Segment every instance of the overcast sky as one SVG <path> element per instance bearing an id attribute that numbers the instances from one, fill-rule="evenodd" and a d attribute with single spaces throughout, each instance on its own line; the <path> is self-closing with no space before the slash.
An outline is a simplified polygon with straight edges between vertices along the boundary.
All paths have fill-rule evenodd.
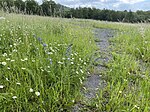
<path id="1" fill-rule="evenodd" d="M 57 3 L 59 3 L 69 7 L 80 7 L 78 6 L 85 7 L 95 7 L 101 9 L 105 8 L 109 9 L 120 10 L 129 10 L 131 9 L 132 11 L 141 10 L 150 10 L 150 0 L 52 0 L 55 1 Z M 36 1 L 40 2 L 43 0 L 37 0 Z"/>

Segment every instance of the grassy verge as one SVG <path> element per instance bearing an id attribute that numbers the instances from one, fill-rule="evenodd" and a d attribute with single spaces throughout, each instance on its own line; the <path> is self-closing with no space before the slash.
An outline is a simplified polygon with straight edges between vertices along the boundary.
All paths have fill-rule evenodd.
<path id="1" fill-rule="evenodd" d="M 111 112 L 109 111 L 122 112 L 130 112 L 128 111 L 135 112 L 146 112 L 150 111 L 150 106 L 149 102 L 150 98 L 150 91 L 149 93 L 150 87 L 150 51 L 150 37 L 149 39 L 150 33 L 150 28 L 149 24 L 128 24 L 130 25 L 124 24 L 120 24 L 120 27 L 116 26 L 118 25 L 107 23 L 108 27 L 112 27 L 112 29 L 116 29 L 120 30 L 114 39 L 110 40 L 112 42 L 113 46 L 112 54 L 113 58 L 111 62 L 108 63 L 108 69 L 107 73 L 103 75 L 105 80 L 107 81 L 107 87 L 102 90 L 100 90 L 100 94 L 94 101 L 92 105 L 93 107 L 95 104 L 95 108 L 99 111 L 104 111 Z M 103 24 L 98 24 L 97 26 L 99 27 L 103 27 Z"/>
<path id="2" fill-rule="evenodd" d="M 0 110 L 7 112 L 11 111 L 16 112 L 25 111 L 29 112 L 36 111 L 48 112 L 65 111 L 70 111 L 71 107 L 79 100 L 81 100 L 79 91 L 83 80 L 87 73 L 87 69 L 90 65 L 91 57 L 95 51 L 96 47 L 91 29 L 93 28 L 111 28 L 119 31 L 119 32 L 114 39 L 110 40 L 113 44 L 112 51 L 113 60 L 108 63 L 108 71 L 103 76 L 107 83 L 107 85 L 104 89 L 99 91 L 101 93 L 93 100 L 92 104 L 88 104 L 87 109 L 95 111 L 104 111 L 108 112 L 111 111 L 120 112 L 124 111 L 139 112 L 146 112 L 150 111 L 149 99 L 150 97 L 150 79 L 149 81 L 150 73 L 150 37 L 149 39 L 150 31 L 149 24 L 132 24 L 112 23 L 89 20 L 83 20 L 54 18 L 34 16 L 7 14 L 0 12 L 6 19 L 0 19 L 0 96 Z"/>
<path id="3" fill-rule="evenodd" d="M 0 80 L 0 110 L 10 112 L 10 111 L 15 112 L 27 111 L 25 112 L 38 111 L 46 112 L 67 111 L 72 106 L 79 96 L 79 89 L 81 82 L 84 78 L 86 74 L 90 61 L 91 56 L 96 47 L 94 41 L 94 40 L 89 28 L 81 28 L 80 26 L 76 26 L 70 25 L 67 19 L 52 18 L 46 17 L 32 16 L 9 14 L 2 14 L 6 18 L 0 21 Z"/>

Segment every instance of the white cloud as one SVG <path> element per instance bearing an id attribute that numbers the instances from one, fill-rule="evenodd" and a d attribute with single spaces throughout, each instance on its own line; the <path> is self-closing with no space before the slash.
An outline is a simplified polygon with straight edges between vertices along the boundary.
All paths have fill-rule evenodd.
<path id="1" fill-rule="evenodd" d="M 146 0 L 119 0 L 120 2 L 128 4 L 133 4 L 145 1 Z"/>
<path id="2" fill-rule="evenodd" d="M 52 0 L 55 1 L 57 3 L 59 3 L 66 6 L 71 7 L 80 7 L 78 6 L 85 7 L 83 6 L 91 7 L 95 7 L 101 9 L 105 8 L 109 9 L 120 10 L 130 10 L 130 9 L 135 11 L 136 10 L 140 10 L 138 9 L 145 10 L 150 10 L 150 0 Z M 43 1 L 41 0 L 35 0 L 38 1 L 40 3 Z"/>
<path id="3" fill-rule="evenodd" d="M 117 3 L 113 4 L 114 9 L 115 8 L 118 8 L 120 5 L 120 3 Z"/>

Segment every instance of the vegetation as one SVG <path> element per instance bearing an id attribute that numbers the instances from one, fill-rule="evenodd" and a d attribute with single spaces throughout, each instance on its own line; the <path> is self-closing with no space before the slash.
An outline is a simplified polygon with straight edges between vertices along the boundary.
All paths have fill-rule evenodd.
<path id="1" fill-rule="evenodd" d="M 61 19 L 43 17 L 35 16 L 29 16 L 9 14 L 5 15 L 5 20 L 0 19 L 0 27 L 1 25 L 0 34 L 0 110 L 9 112 L 10 111 L 16 112 L 27 111 L 29 112 L 34 111 L 43 111 L 50 112 L 69 109 L 74 103 L 74 102 L 79 96 L 79 89 L 81 82 L 84 78 L 87 73 L 87 68 L 89 65 L 91 56 L 95 50 L 94 49 L 96 48 L 92 34 L 89 28 L 84 29 L 79 26 L 68 25 L 70 21 Z"/>
<path id="2" fill-rule="evenodd" d="M 85 107 L 82 111 L 104 111 L 108 112 L 110 111 L 119 112 L 123 111 L 128 112 L 128 111 L 135 112 L 150 112 L 150 106 L 149 102 L 150 94 L 150 40 L 150 25 L 143 23 L 137 24 L 104 22 L 92 20 L 69 19 L 45 17 L 30 15 L 26 15 L 7 13 L 0 12 L 0 27 L 1 25 L 0 34 L 0 111 L 5 112 L 20 112 L 24 111 L 29 112 L 35 111 L 50 112 L 71 111 L 73 106 L 78 102 L 82 102 Z M 110 39 L 112 51 L 112 60 L 106 65 L 108 69 L 106 72 L 102 74 L 102 80 L 106 80 L 106 87 L 100 90 L 96 98 L 87 103 L 83 98 L 80 93 L 81 88 L 87 74 L 92 73 L 92 57 L 97 49 L 94 39 L 93 28 L 105 28 L 114 29 L 117 33 L 115 38 Z M 31 14 L 37 14 L 36 10 L 30 11 L 26 8 L 27 12 Z M 48 12 L 49 16 L 54 16 L 55 9 L 52 13 Z M 18 11 L 24 10 L 21 5 Z M 34 4 L 34 0 L 29 0 L 25 2 L 32 1 Z M 25 4 L 21 0 L 17 0 L 22 3 Z"/>
<path id="3" fill-rule="evenodd" d="M 123 111 L 128 112 L 126 111 L 137 112 L 149 112 L 150 110 L 150 106 L 149 102 L 150 94 L 149 89 L 150 91 L 150 51 L 149 53 L 150 45 L 150 37 L 149 39 L 150 31 L 150 25 L 148 24 L 133 24 L 135 25 L 127 24 L 118 24 L 112 23 L 116 26 L 113 27 L 115 29 L 121 29 L 118 33 L 116 38 L 110 40 L 113 45 L 112 48 L 112 54 L 113 60 L 108 63 L 107 68 L 108 66 L 108 70 L 107 72 L 103 74 L 103 78 L 107 81 L 107 87 L 102 90 L 100 90 L 100 95 L 97 96 L 97 99 L 94 100 L 91 105 L 97 107 L 99 111 L 113 111 L 118 112 Z M 110 25 L 107 24 L 107 26 L 112 28 L 112 27 L 112 24 Z M 101 27 L 103 26 L 99 24 L 100 25 L 96 27 Z"/>
<path id="4" fill-rule="evenodd" d="M 138 22 L 149 22 L 150 20 L 150 11 L 143 11 L 139 10 L 135 12 L 124 10 L 126 11 L 117 11 L 105 9 L 102 10 L 94 8 L 85 8 L 87 7 L 81 8 L 82 7 L 76 8 L 71 8 L 58 4 L 51 0 L 50 1 L 44 0 L 43 1 L 41 5 L 40 5 L 34 0 L 26 0 L 25 2 L 21 0 L 0 0 L 0 8 L 7 12 L 25 13 L 26 14 L 35 15 L 50 16 L 57 17 L 72 18 L 76 18 L 91 19 L 107 21 L 120 22 L 129 22 L 133 23 Z"/>

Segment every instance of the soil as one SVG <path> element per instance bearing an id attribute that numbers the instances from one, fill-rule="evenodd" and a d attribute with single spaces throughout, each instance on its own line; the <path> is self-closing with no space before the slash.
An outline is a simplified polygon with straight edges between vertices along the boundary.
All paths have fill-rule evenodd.
<path id="1" fill-rule="evenodd" d="M 107 70 L 106 66 L 105 66 L 109 61 L 112 58 L 111 53 L 110 44 L 109 39 L 113 37 L 114 35 L 114 31 L 110 29 L 101 29 L 95 28 L 97 29 L 94 29 L 95 38 L 97 46 L 101 49 L 98 52 L 100 53 L 100 57 L 96 57 L 95 62 L 99 62 L 98 63 L 97 65 L 94 65 L 94 69 L 98 72 L 90 74 L 85 80 L 83 83 L 83 88 L 85 88 L 81 90 L 81 92 L 85 100 L 84 102 L 85 102 L 89 103 L 92 99 L 96 98 L 97 93 L 98 95 L 98 90 L 103 89 L 107 84 L 102 78 L 102 72 L 106 72 L 104 71 Z M 82 109 L 87 107 L 84 105 L 84 103 L 80 102 L 81 103 L 77 103 L 74 107 L 72 111 L 73 112 L 80 112 L 84 110 Z M 91 112 L 93 111 L 87 110 L 85 111 L 87 112 Z"/>

